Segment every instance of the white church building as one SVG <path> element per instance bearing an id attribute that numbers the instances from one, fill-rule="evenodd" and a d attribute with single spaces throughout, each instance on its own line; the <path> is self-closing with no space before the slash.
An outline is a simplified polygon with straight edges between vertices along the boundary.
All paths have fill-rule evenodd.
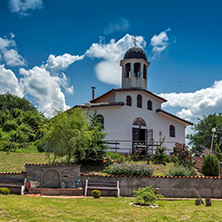
<path id="1" fill-rule="evenodd" d="M 166 100 L 147 90 L 147 71 L 150 64 L 147 60 L 145 52 L 139 47 L 136 46 L 131 48 L 125 53 L 124 58 L 120 62 L 122 69 L 122 87 L 113 89 L 94 99 L 94 88 L 93 91 L 93 99 L 90 101 L 80 106 L 86 110 L 90 116 L 97 110 L 98 114 L 104 126 L 104 130 L 107 134 L 106 139 L 111 150 L 123 153 L 134 153 L 137 148 L 140 148 L 144 154 L 149 154 L 154 151 L 157 144 L 158 144 L 160 131 L 165 138 L 164 144 L 163 145 L 167 147 L 167 153 L 170 154 L 173 150 L 174 143 L 185 143 L 185 127 L 193 124 L 192 123 L 178 117 L 162 110 L 161 106 Z"/>

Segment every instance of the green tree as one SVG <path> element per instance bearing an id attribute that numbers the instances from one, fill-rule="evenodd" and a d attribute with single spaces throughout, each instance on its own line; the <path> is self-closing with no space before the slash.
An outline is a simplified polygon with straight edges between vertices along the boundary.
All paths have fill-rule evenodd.
<path id="1" fill-rule="evenodd" d="M 0 96 L 0 149 L 6 151 L 15 150 L 18 148 L 22 148 L 35 141 L 37 132 L 38 126 L 42 124 L 46 119 L 43 114 L 41 114 L 37 111 L 35 106 L 28 101 L 23 98 L 18 97 L 8 93 Z"/>
<path id="2" fill-rule="evenodd" d="M 81 161 L 78 162 L 98 162 L 103 161 L 103 158 L 105 154 L 105 150 L 109 147 L 106 145 L 106 141 L 104 140 L 106 136 L 106 133 L 103 132 L 103 124 L 101 123 L 101 119 L 96 115 L 98 114 L 96 110 L 93 114 L 89 116 L 89 122 L 90 140 L 88 146 L 86 147 L 85 154 L 85 158 Z M 81 160 L 80 156 L 78 151 L 76 151 L 75 154 L 77 160 Z"/>
<path id="3" fill-rule="evenodd" d="M 169 162 L 169 157 L 166 153 L 167 148 L 163 146 L 163 144 L 165 140 L 165 135 L 164 137 L 161 131 L 159 133 L 159 145 L 156 146 L 156 149 L 154 154 L 152 155 L 151 160 L 155 163 L 162 164 L 166 164 L 166 162 Z"/>
<path id="4" fill-rule="evenodd" d="M 219 176 L 220 170 L 220 165 L 219 161 L 216 156 L 217 155 L 211 154 L 207 156 L 204 159 L 202 166 L 202 173 L 206 176 Z"/>
<path id="5" fill-rule="evenodd" d="M 44 135 L 39 141 L 44 147 L 45 151 L 49 154 L 50 153 L 54 153 L 54 157 L 61 156 L 65 156 L 67 163 L 75 161 L 79 162 L 83 161 L 91 155 L 91 153 L 96 153 L 100 146 L 98 146 L 100 139 L 103 135 L 99 129 L 97 125 L 93 126 L 91 125 L 85 112 L 80 108 L 75 108 L 62 113 L 58 111 L 58 115 L 49 121 L 49 123 L 44 126 L 45 130 Z"/>
<path id="6" fill-rule="evenodd" d="M 203 116 L 203 119 L 199 119 L 198 117 L 199 122 L 193 126 L 195 127 L 191 128 L 194 130 L 194 134 L 190 134 L 186 137 L 190 140 L 189 144 L 193 146 L 194 149 L 198 151 L 202 151 L 203 150 L 203 146 L 209 148 L 210 148 L 211 144 L 212 132 L 212 128 L 214 128 L 216 129 L 216 133 L 214 135 L 214 144 L 216 144 L 216 142 L 219 146 L 221 150 L 222 146 L 222 113 L 217 113 L 219 114 L 214 113 L 207 116 Z M 213 148 L 214 150 L 215 146 L 213 146 Z"/>
<path id="7" fill-rule="evenodd" d="M 215 152 L 217 157 L 219 161 L 222 161 L 222 153 L 220 148 L 218 144 L 216 144 Z"/>

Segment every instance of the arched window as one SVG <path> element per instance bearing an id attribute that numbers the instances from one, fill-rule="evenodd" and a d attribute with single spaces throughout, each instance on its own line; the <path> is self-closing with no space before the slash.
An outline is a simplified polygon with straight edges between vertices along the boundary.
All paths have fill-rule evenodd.
<path id="1" fill-rule="evenodd" d="M 142 97 L 139 93 L 137 96 L 137 106 L 138 108 L 142 108 Z"/>
<path id="2" fill-rule="evenodd" d="M 171 124 L 169 129 L 170 133 L 170 137 L 175 137 L 175 127 L 172 125 Z"/>
<path id="3" fill-rule="evenodd" d="M 132 100 L 131 96 L 128 95 L 126 98 L 126 105 L 128 106 L 132 106 Z"/>
<path id="4" fill-rule="evenodd" d="M 143 77 L 146 81 L 147 79 L 147 67 L 144 63 L 143 70 Z"/>
<path id="5" fill-rule="evenodd" d="M 147 104 L 147 108 L 148 110 L 152 110 L 152 101 L 150 100 L 148 100 Z"/>
<path id="6" fill-rule="evenodd" d="M 140 77 L 140 63 L 134 63 L 134 77 Z"/>
<path id="7" fill-rule="evenodd" d="M 104 127 L 104 117 L 103 116 L 99 114 L 98 116 L 97 114 L 97 120 L 100 124 L 101 123 L 103 129 Z"/>
<path id="8" fill-rule="evenodd" d="M 146 126 L 146 122 L 141 118 L 137 118 L 133 121 L 133 125 L 138 126 Z"/>
<path id="9" fill-rule="evenodd" d="M 131 64 L 129 63 L 128 62 L 125 66 L 125 77 L 128 78 L 130 77 L 131 68 Z"/>

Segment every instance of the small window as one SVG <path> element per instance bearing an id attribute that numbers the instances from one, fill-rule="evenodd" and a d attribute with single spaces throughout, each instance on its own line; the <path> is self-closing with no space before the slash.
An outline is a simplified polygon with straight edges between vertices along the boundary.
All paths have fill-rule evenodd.
<path id="1" fill-rule="evenodd" d="M 130 77 L 131 68 L 131 64 L 129 63 L 128 62 L 125 66 L 125 77 L 128 78 Z"/>
<path id="2" fill-rule="evenodd" d="M 142 97 L 139 93 L 137 96 L 137 106 L 138 108 L 142 108 Z"/>
<path id="3" fill-rule="evenodd" d="M 147 104 L 147 108 L 148 110 L 152 110 L 152 101 L 150 100 L 148 100 Z"/>
<path id="4" fill-rule="evenodd" d="M 97 115 L 97 120 L 100 124 L 101 123 L 103 129 L 104 127 L 104 117 L 101 115 Z"/>
<path id="5" fill-rule="evenodd" d="M 143 70 L 143 77 L 146 81 L 147 79 L 147 67 L 144 63 Z"/>
<path id="6" fill-rule="evenodd" d="M 135 63 L 134 66 L 134 77 L 140 77 L 140 63 Z"/>
<path id="7" fill-rule="evenodd" d="M 170 125 L 170 130 L 169 128 L 170 132 L 170 137 L 175 137 L 175 127 L 172 125 Z"/>
<path id="8" fill-rule="evenodd" d="M 132 106 L 132 100 L 131 96 L 127 96 L 126 99 L 126 105 L 128 106 Z"/>

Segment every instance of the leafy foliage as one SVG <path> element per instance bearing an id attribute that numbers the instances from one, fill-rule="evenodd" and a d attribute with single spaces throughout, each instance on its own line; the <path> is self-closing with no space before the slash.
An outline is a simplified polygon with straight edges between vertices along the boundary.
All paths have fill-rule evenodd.
<path id="1" fill-rule="evenodd" d="M 87 147 L 85 149 L 85 156 L 83 160 L 81 157 L 81 152 L 78 150 L 76 150 L 75 155 L 76 159 L 81 163 L 87 162 L 88 163 L 102 162 L 105 154 L 105 150 L 107 149 L 106 141 L 104 140 L 106 135 L 103 131 L 103 125 L 100 120 L 100 119 L 97 115 L 97 111 L 95 111 L 94 114 L 89 116 L 89 127 L 88 131 L 90 132 L 90 139 L 89 139 Z"/>
<path id="2" fill-rule="evenodd" d="M 95 198 L 100 198 L 101 194 L 102 193 L 98 190 L 93 190 L 91 193 L 91 195 Z"/>
<path id="3" fill-rule="evenodd" d="M 94 119 L 90 123 L 85 112 L 80 108 L 75 108 L 62 113 L 58 111 L 58 115 L 49 121 L 49 123 L 44 126 L 44 136 L 40 139 L 38 144 L 44 147 L 44 150 L 49 154 L 54 152 L 55 160 L 57 156 L 66 156 L 66 163 L 75 162 L 98 161 L 103 159 L 103 153 L 106 148 L 105 143 L 102 139 L 106 136 L 102 131 L 101 127 Z"/>
<path id="4" fill-rule="evenodd" d="M 176 165 L 172 167 L 171 167 L 169 171 L 166 175 L 167 176 L 194 176 L 195 174 L 195 172 L 193 168 L 189 169 L 188 169 L 183 166 L 180 166 Z"/>
<path id="5" fill-rule="evenodd" d="M 219 161 L 216 156 L 217 155 L 211 154 L 209 154 L 209 155 L 205 157 L 202 165 L 202 173 L 206 176 L 218 176 L 220 172 L 220 165 Z"/>
<path id="6" fill-rule="evenodd" d="M 129 175 L 136 176 L 134 175 L 148 176 L 152 176 L 154 170 L 151 166 L 143 164 L 126 164 L 122 163 L 120 164 L 114 163 L 108 167 L 106 171 L 108 174 L 115 175 Z"/>
<path id="7" fill-rule="evenodd" d="M 191 151 L 189 149 L 185 144 L 177 143 L 176 143 L 174 147 L 174 152 L 172 156 L 173 157 L 171 157 L 174 162 L 180 164 L 178 165 L 182 165 L 185 166 L 190 164 Z"/>
<path id="8" fill-rule="evenodd" d="M 0 149 L 6 151 L 10 151 L 25 147 L 26 145 L 35 141 L 37 137 L 37 130 L 38 126 L 42 124 L 46 119 L 43 115 L 38 112 L 36 108 L 28 101 L 23 98 L 19 98 L 8 93 L 0 96 Z"/>
<path id="9" fill-rule="evenodd" d="M 134 195 L 133 196 L 135 197 L 136 203 L 141 204 L 149 205 L 154 203 L 157 199 L 162 198 L 163 198 L 163 196 L 159 194 L 157 194 L 156 195 L 155 190 L 152 186 L 148 186 L 144 188 L 139 188 L 138 191 L 133 191 Z"/>
<path id="10" fill-rule="evenodd" d="M 217 157 L 219 161 L 222 161 L 222 153 L 220 148 L 218 144 L 216 144 L 215 152 Z"/>
<path id="11" fill-rule="evenodd" d="M 213 128 L 216 128 L 216 132 L 214 136 L 214 139 L 215 143 L 219 144 L 219 147 L 222 148 L 222 113 L 217 113 L 219 114 L 214 113 L 207 116 L 203 116 L 203 119 L 199 119 L 198 117 L 199 122 L 193 127 L 194 133 L 195 134 L 191 134 L 187 135 L 187 137 L 190 141 L 190 143 L 197 151 L 201 151 L 203 150 L 203 146 L 209 148 L 210 148 L 211 145 L 212 131 Z"/>
<path id="12" fill-rule="evenodd" d="M 165 136 L 162 135 L 162 132 L 159 132 L 159 145 L 155 147 L 157 148 L 156 149 L 155 154 L 152 155 L 151 159 L 154 163 L 161 164 L 166 164 L 164 163 L 169 162 L 169 157 L 166 153 L 166 147 L 163 147 L 163 144 L 165 140 Z"/>
<path id="13" fill-rule="evenodd" d="M 0 194 L 6 195 L 10 194 L 10 190 L 7 188 L 3 187 L 1 188 L 0 189 Z"/>

